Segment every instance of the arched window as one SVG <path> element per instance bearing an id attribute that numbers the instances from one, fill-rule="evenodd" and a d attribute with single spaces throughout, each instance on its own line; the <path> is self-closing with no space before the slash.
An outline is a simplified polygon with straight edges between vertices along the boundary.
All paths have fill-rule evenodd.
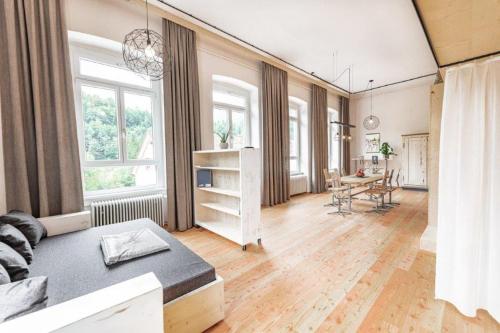
<path id="1" fill-rule="evenodd" d="M 336 109 L 328 108 L 328 153 L 329 169 L 331 170 L 337 168 L 340 172 L 340 142 L 341 140 L 340 135 L 340 130 L 339 125 L 330 123 L 339 120 L 339 113 Z"/>
<path id="2" fill-rule="evenodd" d="M 240 148 L 251 144 L 250 97 L 252 92 L 238 85 L 218 80 L 214 80 L 213 85 L 213 119 L 214 141 L 214 146 L 217 147 L 222 139 L 219 137 L 229 131 L 229 146 L 232 148 Z"/>

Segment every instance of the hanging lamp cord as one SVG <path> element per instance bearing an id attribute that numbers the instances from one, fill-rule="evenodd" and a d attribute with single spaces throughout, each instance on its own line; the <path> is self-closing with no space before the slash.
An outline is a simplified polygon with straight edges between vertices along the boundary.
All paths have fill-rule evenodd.
<path id="1" fill-rule="evenodd" d="M 373 81 L 370 81 L 370 96 L 371 94 L 370 103 L 371 111 L 370 116 L 372 119 L 373 115 Z"/>
<path id="2" fill-rule="evenodd" d="M 148 4 L 148 0 L 144 1 L 146 2 L 146 18 L 147 26 L 146 30 L 147 34 L 147 41 L 148 45 L 150 44 L 149 29 L 149 17 Z"/>

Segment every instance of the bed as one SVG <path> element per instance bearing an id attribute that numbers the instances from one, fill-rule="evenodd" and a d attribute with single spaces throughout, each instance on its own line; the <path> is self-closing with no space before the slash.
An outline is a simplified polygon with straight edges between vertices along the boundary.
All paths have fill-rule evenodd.
<path id="1" fill-rule="evenodd" d="M 149 272 L 153 272 L 162 285 L 164 304 L 216 280 L 215 269 L 201 258 L 182 244 L 166 231 L 149 219 L 142 219 L 116 224 L 108 225 L 46 238 L 41 241 L 34 250 L 34 259 L 30 267 L 30 276 L 47 276 L 49 283 L 48 287 L 49 305 L 54 305 L 95 291 Z M 104 265 L 102 253 L 99 240 L 101 235 L 108 235 L 135 230 L 147 227 L 170 245 L 169 250 L 109 266 Z"/>
<path id="2" fill-rule="evenodd" d="M 49 237 L 41 241 L 34 250 L 34 259 L 30 267 L 30 276 L 48 276 L 48 285 L 49 307 L 2 324 L 2 330 L 6 332 L 17 332 L 33 328 L 34 322 L 39 332 L 93 331 L 108 327 L 122 327 L 121 332 L 132 332 L 149 326 L 151 332 L 156 332 L 159 325 L 163 332 L 202 332 L 224 318 L 224 280 L 216 274 L 214 268 L 151 220 L 143 219 L 94 228 L 90 228 L 90 214 L 83 212 L 40 219 L 47 229 Z M 170 245 L 169 250 L 109 266 L 105 266 L 99 242 L 100 235 L 118 233 L 147 227 Z"/>

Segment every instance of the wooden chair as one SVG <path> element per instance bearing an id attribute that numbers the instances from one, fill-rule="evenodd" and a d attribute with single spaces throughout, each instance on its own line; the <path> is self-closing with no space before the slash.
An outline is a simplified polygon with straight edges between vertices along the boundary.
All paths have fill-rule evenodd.
<path id="1" fill-rule="evenodd" d="M 332 186 L 329 191 L 332 191 L 332 200 L 337 207 L 337 211 L 328 213 L 331 214 L 335 214 L 343 216 L 351 214 L 351 212 L 342 209 L 342 203 L 348 202 L 349 195 L 348 190 L 350 189 L 346 186 L 342 186 L 341 179 L 340 175 L 336 169 L 332 174 Z"/>
<path id="2" fill-rule="evenodd" d="M 371 210 L 367 212 L 383 213 L 387 211 L 388 206 L 386 205 L 384 200 L 385 194 L 387 194 L 389 190 L 387 184 L 389 176 L 389 172 L 385 170 L 381 184 L 377 184 L 365 191 L 366 194 L 370 195 L 371 198 L 375 198 L 376 206 Z M 378 204 L 380 199 L 380 205 Z"/>
<path id="3" fill-rule="evenodd" d="M 396 178 L 396 182 L 397 186 L 394 186 L 392 181 L 394 172 L 394 169 L 392 169 L 390 175 L 388 183 L 389 196 L 389 200 L 388 205 L 391 206 L 399 206 L 400 204 L 401 203 L 393 202 L 392 199 L 392 192 L 393 192 L 399 188 L 399 169 Z"/>
<path id="4" fill-rule="evenodd" d="M 323 171 L 325 179 L 325 189 L 328 190 L 331 186 L 332 188 L 332 176 L 328 169 L 326 167 Z"/>

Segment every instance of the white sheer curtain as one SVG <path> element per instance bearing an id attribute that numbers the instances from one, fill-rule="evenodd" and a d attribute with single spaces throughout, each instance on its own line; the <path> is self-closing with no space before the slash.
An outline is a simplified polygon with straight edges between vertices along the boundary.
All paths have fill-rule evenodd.
<path id="1" fill-rule="evenodd" d="M 496 320 L 500 322 L 500 56 L 480 63 L 473 63 L 450 69 L 446 72 L 441 131 L 438 214 L 436 284 L 436 297 L 448 301 L 457 307 L 459 311 L 468 316 L 475 316 L 478 308 L 486 309 Z"/>

